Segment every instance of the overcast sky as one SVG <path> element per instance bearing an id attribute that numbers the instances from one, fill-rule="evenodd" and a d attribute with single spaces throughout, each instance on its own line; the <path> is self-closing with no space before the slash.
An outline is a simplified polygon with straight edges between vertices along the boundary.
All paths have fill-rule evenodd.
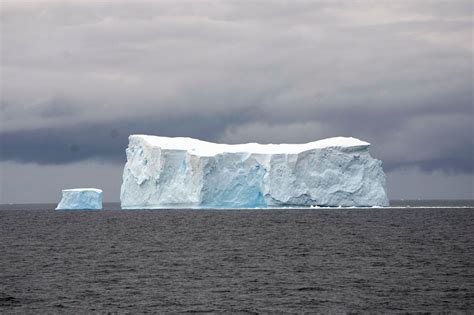
<path id="1" fill-rule="evenodd" d="M 372 143 L 371 155 L 382 160 L 388 179 L 389 196 L 393 199 L 442 198 L 474 198 L 473 65 L 473 1 L 198 1 L 1 1 L 0 203 L 19 202 L 58 202 L 62 188 L 90 186 L 104 189 L 105 201 L 118 201 L 128 135 L 138 133 L 172 136 L 186 136 L 226 143 L 253 142 L 305 142 L 333 136 L 353 136 Z"/>

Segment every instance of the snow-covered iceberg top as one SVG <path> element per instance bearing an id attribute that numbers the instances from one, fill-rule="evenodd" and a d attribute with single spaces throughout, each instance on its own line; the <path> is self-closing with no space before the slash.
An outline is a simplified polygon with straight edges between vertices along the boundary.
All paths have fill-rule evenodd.
<path id="1" fill-rule="evenodd" d="M 102 190 L 94 188 L 76 188 L 74 189 L 66 189 L 62 190 L 62 198 L 56 209 L 57 210 L 102 210 Z"/>
<path id="2" fill-rule="evenodd" d="M 371 206 L 385 206 L 389 204 L 385 187 L 385 175 L 380 161 L 371 157 L 369 153 L 370 143 L 353 138 L 337 137 L 301 144 L 260 144 L 254 143 L 230 145 L 213 143 L 190 138 L 175 138 L 141 135 L 130 135 L 127 151 L 127 162 L 124 169 L 121 191 L 121 206 L 126 209 L 147 208 L 247 208 L 328 206 L 332 207 Z"/>
<path id="3" fill-rule="evenodd" d="M 351 137 L 335 137 L 302 144 L 261 144 L 257 143 L 235 144 L 222 144 L 209 142 L 187 137 L 165 137 L 146 135 L 131 135 L 129 140 L 136 139 L 141 139 L 151 146 L 159 147 L 163 150 L 178 150 L 187 151 L 191 154 L 201 156 L 213 156 L 224 153 L 239 153 L 262 154 L 295 154 L 314 149 L 320 149 L 330 147 L 338 147 L 342 148 L 353 147 L 369 147 L 370 143 Z"/>

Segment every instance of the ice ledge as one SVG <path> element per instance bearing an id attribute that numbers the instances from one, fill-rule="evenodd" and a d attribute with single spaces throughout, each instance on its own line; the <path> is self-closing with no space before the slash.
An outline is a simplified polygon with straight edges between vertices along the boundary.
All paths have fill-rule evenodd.
<path id="1" fill-rule="evenodd" d="M 98 193 L 102 193 L 103 191 L 101 189 L 91 188 L 75 188 L 73 189 L 65 189 L 61 191 L 64 192 L 77 192 L 90 191 Z"/>
<path id="2" fill-rule="evenodd" d="M 335 137 L 302 144 L 261 144 L 257 143 L 235 144 L 221 144 L 185 137 L 165 137 L 146 135 L 130 135 L 129 140 L 131 142 L 142 140 L 149 145 L 154 147 L 158 147 L 164 150 L 173 150 L 188 151 L 190 154 L 198 156 L 213 156 L 224 153 L 239 153 L 262 154 L 298 154 L 302 152 L 317 149 L 333 147 L 342 148 L 347 148 L 360 147 L 365 148 L 369 147 L 370 143 L 351 137 Z"/>

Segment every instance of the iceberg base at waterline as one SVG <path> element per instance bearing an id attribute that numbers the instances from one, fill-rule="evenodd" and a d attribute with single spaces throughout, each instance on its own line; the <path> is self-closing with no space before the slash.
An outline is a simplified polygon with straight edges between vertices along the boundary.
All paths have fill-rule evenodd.
<path id="1" fill-rule="evenodd" d="M 253 143 L 233 145 L 213 143 L 190 138 L 176 138 L 141 135 L 131 135 L 126 153 L 128 158 L 124 168 L 121 190 L 121 208 L 126 209 L 186 208 L 257 208 L 322 206 L 327 207 L 368 207 L 389 205 L 385 186 L 386 181 L 381 162 L 369 155 L 369 143 L 351 137 L 336 137 L 303 144 L 261 144 Z"/>
<path id="2" fill-rule="evenodd" d="M 68 189 L 62 190 L 62 198 L 57 207 L 56 210 L 102 210 L 102 197 L 103 193 L 102 190 L 94 188 L 77 188 L 75 189 Z"/>

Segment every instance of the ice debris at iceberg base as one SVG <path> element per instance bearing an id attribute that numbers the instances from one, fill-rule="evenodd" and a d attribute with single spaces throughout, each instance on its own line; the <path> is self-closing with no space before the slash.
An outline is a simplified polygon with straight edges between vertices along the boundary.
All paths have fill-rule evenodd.
<path id="1" fill-rule="evenodd" d="M 78 188 L 76 189 L 68 189 L 62 190 L 62 198 L 56 209 L 57 210 L 77 210 L 81 209 L 96 210 L 102 210 L 102 190 L 93 188 Z"/>
<path id="2" fill-rule="evenodd" d="M 175 138 L 141 135 L 131 135 L 126 153 L 127 159 L 124 169 L 121 191 L 121 207 L 125 209 L 182 208 L 261 208 L 294 206 L 299 207 L 322 206 L 333 207 L 368 207 L 389 205 L 385 185 L 386 180 L 381 161 L 371 157 L 369 153 L 369 143 L 354 138 L 338 137 L 302 144 L 271 144 L 263 145 L 254 143 L 234 145 L 218 144 L 190 138 Z"/>

